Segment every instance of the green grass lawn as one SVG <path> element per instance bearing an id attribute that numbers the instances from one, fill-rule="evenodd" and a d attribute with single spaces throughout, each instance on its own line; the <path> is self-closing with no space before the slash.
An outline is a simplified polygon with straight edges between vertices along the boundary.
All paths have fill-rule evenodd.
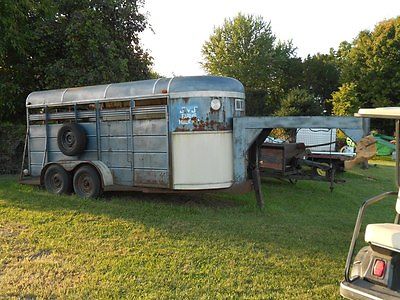
<path id="1" fill-rule="evenodd" d="M 101 200 L 83 200 L 74 196 L 54 196 L 39 188 L 19 185 L 13 176 L 0 176 L 0 298 L 40 299 L 44 298 L 141 299 L 329 299 L 339 299 L 339 283 L 343 277 L 344 264 L 358 208 L 363 200 L 387 190 L 395 190 L 394 169 L 392 162 L 377 162 L 378 166 L 366 170 L 356 169 L 341 176 L 348 182 L 336 186 L 332 194 L 327 183 L 306 181 L 295 184 L 271 180 L 263 180 L 263 190 L 267 207 L 263 213 L 257 209 L 253 193 L 241 196 L 224 194 L 196 195 L 144 195 L 137 193 L 121 195 L 107 194 Z M 394 197 L 368 210 L 366 222 L 391 222 L 394 218 Z"/>

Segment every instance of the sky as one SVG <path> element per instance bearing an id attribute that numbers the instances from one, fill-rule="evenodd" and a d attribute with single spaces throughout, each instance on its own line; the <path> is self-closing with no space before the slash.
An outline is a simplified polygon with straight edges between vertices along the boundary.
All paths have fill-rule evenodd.
<path id="1" fill-rule="evenodd" d="M 147 29 L 141 36 L 143 48 L 148 49 L 154 60 L 154 70 L 163 76 L 206 75 L 205 71 L 201 67 L 200 62 L 202 61 L 201 50 L 202 46 L 212 33 L 214 28 L 222 25 L 225 18 L 232 18 L 240 12 L 248 14 L 259 15 L 271 23 L 272 31 L 279 40 L 292 40 L 294 45 L 297 49 L 297 55 L 305 58 L 308 54 L 323 53 L 328 53 L 330 48 L 337 48 L 340 42 L 345 40 L 352 41 L 362 29 L 372 30 L 377 22 L 400 15 L 400 0 L 305 0 L 301 1 L 291 0 L 185 0 L 146 0 L 142 12 L 147 14 L 152 30 Z"/>

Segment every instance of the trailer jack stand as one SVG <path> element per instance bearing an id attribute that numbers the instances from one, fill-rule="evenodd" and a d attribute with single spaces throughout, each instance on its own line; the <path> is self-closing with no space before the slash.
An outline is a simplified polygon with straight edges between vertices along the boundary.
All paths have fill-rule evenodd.
<path id="1" fill-rule="evenodd" d="M 253 186 L 254 188 L 256 199 L 258 205 L 260 209 L 260 210 L 264 210 L 264 206 L 265 206 L 263 195 L 261 187 L 261 179 L 260 172 L 258 167 L 255 167 L 252 171 Z"/>

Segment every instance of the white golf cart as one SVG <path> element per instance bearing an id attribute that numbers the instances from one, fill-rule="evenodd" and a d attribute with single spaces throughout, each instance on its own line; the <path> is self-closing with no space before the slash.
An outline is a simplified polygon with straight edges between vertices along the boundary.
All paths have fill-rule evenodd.
<path id="1" fill-rule="evenodd" d="M 346 263 L 345 274 L 345 279 L 341 282 L 340 289 L 340 294 L 344 297 L 350 299 L 372 299 L 376 300 L 381 299 L 400 299 L 400 227 L 399 223 L 400 205 L 400 191 L 398 192 L 386 192 L 365 201 L 359 210 Z M 365 210 L 367 207 L 380 201 L 391 195 L 395 195 L 398 194 L 396 206 L 396 215 L 394 223 L 368 224 L 365 231 L 365 242 L 369 244 L 361 249 L 353 260 L 353 256 L 356 242 L 359 235 L 361 225 Z M 397 186 L 400 187 L 399 164 L 400 107 L 387 107 L 389 108 L 360 109 L 357 116 L 368 118 L 382 118 L 395 120 L 396 128 L 396 166 Z"/>

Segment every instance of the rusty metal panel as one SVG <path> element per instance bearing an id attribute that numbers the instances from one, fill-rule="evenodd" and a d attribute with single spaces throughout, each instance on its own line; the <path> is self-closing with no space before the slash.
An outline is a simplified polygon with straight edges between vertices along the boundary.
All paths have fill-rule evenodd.
<path id="1" fill-rule="evenodd" d="M 106 151 L 102 152 L 102 160 L 105 164 L 111 168 L 116 167 L 132 168 L 131 167 L 131 163 L 129 160 L 130 156 L 131 156 L 129 152 L 111 152 Z"/>
<path id="2" fill-rule="evenodd" d="M 144 135 L 167 135 L 167 127 L 166 120 L 164 119 L 145 119 L 143 120 L 133 120 L 133 133 L 135 136 Z"/>
<path id="3" fill-rule="evenodd" d="M 168 140 L 167 136 L 134 136 L 133 143 L 134 141 L 134 152 L 153 152 L 157 153 L 162 152 L 168 152 Z"/>
<path id="4" fill-rule="evenodd" d="M 133 122 L 134 142 L 134 152 L 166 152 L 166 136 L 167 128 L 165 119 L 158 120 L 147 120 L 135 121 Z M 101 140 L 101 146 L 103 151 L 112 151 L 116 150 L 132 151 L 132 147 L 129 135 L 122 135 L 123 130 L 119 130 L 119 135 L 102 135 Z M 138 123 L 141 125 L 146 124 L 143 127 L 137 128 Z M 155 131 L 151 132 L 152 128 Z M 147 121 L 149 122 L 142 122 Z"/>
<path id="5" fill-rule="evenodd" d="M 135 169 L 134 172 L 134 182 L 136 186 L 151 187 L 168 187 L 169 185 L 169 172 L 166 170 L 155 170 L 139 169 Z"/>
<path id="6" fill-rule="evenodd" d="M 110 167 L 111 173 L 113 174 L 114 184 L 123 185 L 127 185 L 131 186 L 133 185 L 133 181 L 132 170 L 129 166 L 129 168 L 122 168 Z"/>
<path id="7" fill-rule="evenodd" d="M 128 121 L 107 121 L 105 122 L 100 122 L 100 132 L 102 137 L 109 136 L 115 137 L 118 136 L 127 136 L 129 132 L 130 122 Z"/>
<path id="8" fill-rule="evenodd" d="M 134 156 L 134 167 L 136 168 L 157 169 L 161 169 L 168 170 L 168 154 L 166 153 L 135 153 Z"/>
<path id="9" fill-rule="evenodd" d="M 42 165 L 40 161 L 40 164 L 32 164 L 32 162 L 30 168 L 31 168 L 30 172 L 31 170 L 31 176 L 35 176 L 33 177 L 39 176 L 41 175 Z"/>
<path id="10" fill-rule="evenodd" d="M 30 131 L 29 133 L 31 138 L 40 137 L 45 137 L 45 126 L 43 125 L 30 125 Z M 79 123 L 85 130 L 86 134 L 89 136 L 95 136 L 96 133 L 95 128 L 95 123 Z M 52 124 L 48 125 L 48 137 L 52 137 L 56 138 L 59 130 L 62 126 L 64 124 Z"/>
<path id="11" fill-rule="evenodd" d="M 44 151 L 45 143 L 45 138 L 43 137 L 38 137 L 36 138 L 30 138 L 30 151 L 32 152 L 40 151 Z M 57 138 L 51 137 L 53 138 L 48 138 L 48 150 L 51 151 L 60 151 L 57 142 Z M 95 137 L 88 137 L 86 150 L 93 151 L 97 150 L 96 139 Z"/>
<path id="12" fill-rule="evenodd" d="M 56 151 L 49 151 L 48 154 L 47 161 L 50 162 L 54 162 L 62 160 L 89 160 L 89 161 L 93 160 L 97 160 L 97 153 L 94 151 L 88 152 L 90 151 L 86 151 L 80 155 L 76 156 L 67 156 L 60 152 Z M 43 158 L 43 152 L 32 152 L 31 155 L 32 162 L 35 163 L 40 161 L 41 162 Z"/>
<path id="13" fill-rule="evenodd" d="M 186 98 L 170 99 L 171 106 L 170 107 L 170 131 L 175 132 L 198 131 L 217 131 L 232 130 L 232 120 L 234 113 L 234 109 L 235 99 L 226 97 L 190 97 Z M 221 104 L 221 108 L 217 110 L 213 110 L 211 107 L 211 100 L 218 100 Z"/>
<path id="14" fill-rule="evenodd" d="M 49 151 L 48 154 L 47 158 L 47 162 L 54 162 L 62 160 L 95 160 L 97 159 L 97 155 L 95 151 L 90 152 L 86 151 L 82 154 L 78 156 L 67 156 L 60 152 Z M 43 153 L 44 155 L 43 148 L 41 152 L 31 152 L 31 163 L 34 164 L 41 164 L 43 159 Z"/>
<path id="15" fill-rule="evenodd" d="M 30 125 L 29 131 L 29 135 L 31 138 L 38 137 L 45 137 L 45 126 L 43 125 Z"/>
<path id="16" fill-rule="evenodd" d="M 110 152 L 115 151 L 131 151 L 131 144 L 128 136 L 120 136 L 118 137 L 111 136 L 107 137 L 101 137 L 101 146 L 102 152 L 106 151 Z"/>
<path id="17" fill-rule="evenodd" d="M 272 148 L 262 147 L 261 149 L 260 166 L 263 168 L 267 168 L 279 171 L 284 171 L 284 148 Z"/>

